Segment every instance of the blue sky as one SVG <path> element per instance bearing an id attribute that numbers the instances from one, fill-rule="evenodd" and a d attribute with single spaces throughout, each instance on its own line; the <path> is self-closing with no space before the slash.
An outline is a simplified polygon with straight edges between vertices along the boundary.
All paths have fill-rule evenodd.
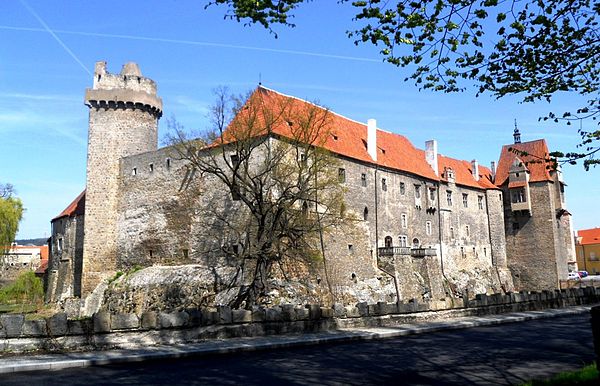
<path id="1" fill-rule="evenodd" d="M 425 140 L 437 138 L 441 154 L 468 160 L 476 159 L 485 166 L 498 158 L 501 146 L 512 142 L 513 119 L 517 119 L 523 141 L 545 137 L 552 149 L 573 150 L 578 138 L 575 129 L 551 123 L 538 122 L 538 117 L 553 111 L 561 112 L 574 109 L 581 104 L 581 98 L 573 94 L 558 95 L 552 103 L 520 104 L 515 97 L 498 100 L 486 95 L 476 98 L 473 92 L 452 95 L 420 92 L 411 84 L 402 81 L 410 72 L 381 62 L 375 47 L 354 45 L 344 32 L 351 27 L 352 9 L 332 1 L 311 2 L 296 12 L 296 29 L 277 27 L 278 39 L 259 26 L 246 27 L 241 23 L 223 20 L 224 8 L 214 7 L 204 10 L 204 1 L 145 0 L 92 2 L 79 1 L 3 0 L 0 9 L 0 174 L 0 181 L 14 184 L 27 209 L 18 238 L 49 237 L 51 219 L 63 210 L 85 187 L 86 148 L 88 111 L 83 102 L 84 89 L 92 85 L 92 74 L 95 61 L 106 60 L 110 72 L 119 72 L 124 62 L 137 61 L 144 75 L 157 81 L 164 110 L 159 136 L 166 134 L 166 118 L 173 116 L 188 128 L 207 128 L 206 112 L 213 99 L 211 90 L 218 86 L 227 86 L 238 94 L 256 87 L 260 78 L 264 85 L 281 92 L 321 103 L 338 113 L 359 121 L 375 118 L 380 128 L 405 135 L 418 147 L 423 148 Z M 600 170 L 585 171 L 579 166 L 564 166 L 568 207 L 573 215 L 575 230 L 599 226 L 597 198 L 600 194 Z"/>

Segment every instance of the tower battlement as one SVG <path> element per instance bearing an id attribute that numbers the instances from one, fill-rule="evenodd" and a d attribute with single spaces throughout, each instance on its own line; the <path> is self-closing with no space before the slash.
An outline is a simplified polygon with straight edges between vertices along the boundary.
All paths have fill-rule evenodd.
<path id="1" fill-rule="evenodd" d="M 138 109 L 146 111 L 158 118 L 162 117 L 162 102 L 161 98 L 157 96 L 157 90 L 156 83 L 152 80 L 143 76 L 139 67 L 136 63 L 132 62 L 124 64 L 119 74 L 112 74 L 106 71 L 106 62 L 102 61 L 96 63 L 95 67 L 93 87 L 86 89 L 84 101 L 88 107 L 98 109 Z"/>

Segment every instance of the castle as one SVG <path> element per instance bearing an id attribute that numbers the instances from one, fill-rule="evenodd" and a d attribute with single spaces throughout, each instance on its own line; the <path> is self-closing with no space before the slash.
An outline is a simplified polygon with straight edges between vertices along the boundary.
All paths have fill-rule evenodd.
<path id="1" fill-rule="evenodd" d="M 560 280 L 566 280 L 568 271 L 576 269 L 570 217 L 565 205 L 563 177 L 547 163 L 548 149 L 544 139 L 523 143 L 516 128 L 513 143 L 502 148 L 497 166 L 493 162 L 490 169 L 472 161 L 458 160 L 439 154 L 436 140 L 427 141 L 424 150 L 416 148 L 404 136 L 379 129 L 374 119 L 365 124 L 332 113 L 332 133 L 322 144 L 339 160 L 339 174 L 345 187 L 345 202 L 349 210 L 361 219 L 360 224 L 340 228 L 326 236 L 326 249 L 331 256 L 328 265 L 337 287 L 349 300 L 386 301 L 415 298 L 438 298 L 451 295 L 520 290 L 558 289 Z M 155 82 L 143 76 L 136 63 L 126 63 L 119 75 L 107 72 L 105 62 L 97 62 L 92 87 L 85 92 L 85 103 L 89 109 L 89 133 L 86 190 L 52 221 L 51 255 L 46 283 L 48 301 L 55 302 L 70 298 L 86 298 L 118 271 L 137 265 L 141 267 L 197 265 L 213 272 L 208 281 L 227 274 L 219 271 L 227 262 L 205 256 L 201 247 L 209 237 L 213 243 L 224 243 L 206 227 L 206 208 L 214 206 L 235 211 L 230 193 L 213 181 L 204 187 L 205 196 L 190 200 L 185 194 L 185 186 L 194 176 L 184 161 L 174 156 L 171 147 L 158 148 L 157 129 L 162 107 Z M 260 86 L 253 93 L 270 102 L 291 100 L 300 105 L 309 103 Z M 302 272 L 304 284 L 319 286 L 319 274 Z"/>

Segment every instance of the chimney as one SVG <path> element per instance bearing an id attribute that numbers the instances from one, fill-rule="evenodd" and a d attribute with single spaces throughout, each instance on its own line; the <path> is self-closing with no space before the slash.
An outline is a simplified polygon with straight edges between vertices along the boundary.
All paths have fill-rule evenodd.
<path id="1" fill-rule="evenodd" d="M 479 171 L 478 164 L 477 160 L 472 160 L 471 162 L 471 166 L 473 178 L 477 181 L 479 181 Z"/>
<path id="2" fill-rule="evenodd" d="M 377 161 L 377 124 L 375 119 L 369 119 L 367 122 L 367 149 L 368 153 L 373 160 L 373 161 Z"/>
<path id="3" fill-rule="evenodd" d="M 491 166 L 490 164 L 491 176 L 493 182 L 495 180 L 496 172 L 496 163 L 495 161 L 491 161 Z"/>
<path id="4" fill-rule="evenodd" d="M 425 152 L 426 162 L 430 165 L 434 172 L 437 177 L 439 175 L 438 166 L 438 155 L 437 140 L 430 140 L 425 142 Z"/>

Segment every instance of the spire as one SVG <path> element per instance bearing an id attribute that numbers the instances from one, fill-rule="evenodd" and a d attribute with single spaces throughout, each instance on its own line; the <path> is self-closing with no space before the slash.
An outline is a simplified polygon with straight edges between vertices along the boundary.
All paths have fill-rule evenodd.
<path id="1" fill-rule="evenodd" d="M 519 130 L 517 126 L 517 122 L 515 118 L 514 123 L 515 128 L 513 133 L 514 141 L 515 144 L 520 143 L 521 143 L 521 139 Z"/>

